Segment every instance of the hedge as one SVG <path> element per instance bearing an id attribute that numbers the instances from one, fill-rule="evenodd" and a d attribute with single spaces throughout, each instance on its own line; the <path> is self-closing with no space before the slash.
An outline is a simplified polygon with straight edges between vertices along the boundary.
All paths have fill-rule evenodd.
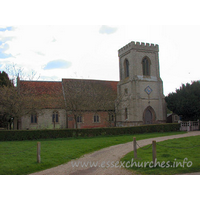
<path id="1" fill-rule="evenodd" d="M 179 131 L 180 129 L 180 124 L 158 124 L 154 125 L 148 125 L 129 127 L 122 127 L 104 128 L 82 129 L 67 129 L 45 130 L 6 130 L 0 131 L 0 141 L 15 141 L 30 140 L 47 139 L 64 138 L 75 137 L 73 138 L 84 137 L 88 137 L 103 136 L 117 135 L 138 134 L 148 133 L 159 132 L 164 132 Z"/>

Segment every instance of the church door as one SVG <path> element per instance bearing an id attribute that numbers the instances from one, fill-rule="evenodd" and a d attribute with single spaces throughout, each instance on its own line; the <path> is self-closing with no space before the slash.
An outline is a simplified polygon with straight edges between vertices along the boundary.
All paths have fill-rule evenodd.
<path id="1" fill-rule="evenodd" d="M 145 113 L 145 124 L 152 124 L 152 113 L 148 108 Z"/>

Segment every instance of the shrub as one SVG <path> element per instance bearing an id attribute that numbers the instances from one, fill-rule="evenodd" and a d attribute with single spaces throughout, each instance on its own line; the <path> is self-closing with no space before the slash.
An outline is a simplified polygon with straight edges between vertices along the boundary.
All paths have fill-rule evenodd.
<path id="1" fill-rule="evenodd" d="M 157 124 L 155 125 L 148 125 L 129 127 L 122 127 L 104 128 L 82 129 L 62 129 L 52 130 L 6 130 L 0 131 L 0 141 L 14 141 L 31 140 L 46 139 L 65 138 L 72 137 L 76 138 L 81 137 L 86 137 L 105 136 L 114 135 L 141 134 L 145 133 L 162 132 L 179 131 L 180 129 L 180 124 Z"/>

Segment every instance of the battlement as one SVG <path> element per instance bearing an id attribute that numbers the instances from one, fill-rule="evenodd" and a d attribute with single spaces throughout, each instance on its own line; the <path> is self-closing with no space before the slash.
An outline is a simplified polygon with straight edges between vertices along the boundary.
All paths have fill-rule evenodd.
<path id="1" fill-rule="evenodd" d="M 135 42 L 133 41 L 131 42 L 120 49 L 118 50 L 118 54 L 119 56 L 128 51 L 132 49 L 141 50 L 150 51 L 154 51 L 158 52 L 159 50 L 159 46 L 156 44 L 152 44 L 146 43 L 146 44 L 142 42 L 141 43 L 139 42 Z"/>

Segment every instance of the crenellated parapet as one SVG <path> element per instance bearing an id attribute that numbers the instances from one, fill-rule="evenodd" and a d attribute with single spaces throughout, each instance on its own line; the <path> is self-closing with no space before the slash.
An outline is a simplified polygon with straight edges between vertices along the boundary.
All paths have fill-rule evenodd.
<path id="1" fill-rule="evenodd" d="M 120 49 L 118 50 L 118 54 L 119 56 L 132 49 L 138 50 L 149 51 L 154 51 L 158 52 L 159 50 L 159 46 L 156 44 L 142 43 L 144 42 L 139 43 L 141 42 L 135 42 L 133 41 L 131 42 Z"/>

